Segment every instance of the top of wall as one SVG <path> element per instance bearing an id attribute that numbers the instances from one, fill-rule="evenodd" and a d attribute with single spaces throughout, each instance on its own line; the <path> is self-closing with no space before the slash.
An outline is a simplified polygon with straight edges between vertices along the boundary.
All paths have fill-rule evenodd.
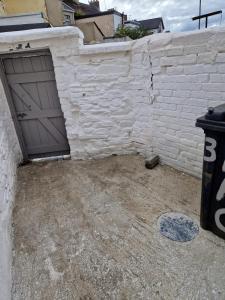
<path id="1" fill-rule="evenodd" d="M 219 27 L 215 27 L 202 30 L 174 33 L 163 33 L 151 35 L 138 40 L 134 42 L 134 47 L 139 47 L 144 44 L 149 44 L 151 50 L 157 50 L 161 48 L 173 47 L 182 46 L 184 47 L 192 45 L 203 44 L 208 44 L 208 49 L 210 50 L 216 47 L 221 47 L 225 48 L 225 26 L 221 26 Z"/>
<path id="2" fill-rule="evenodd" d="M 83 45 L 79 42 L 80 54 L 96 54 L 123 51 L 129 51 L 147 44 L 151 51 L 157 51 L 162 48 L 165 50 L 169 48 L 175 48 L 180 47 L 180 52 L 186 46 L 203 44 L 207 44 L 207 50 L 215 49 L 218 51 L 225 49 L 225 26 L 221 27 L 217 27 L 198 31 L 194 31 L 178 33 L 162 33 L 149 36 L 143 38 L 135 41 L 114 43 L 110 43 L 90 45 Z M 62 38 L 70 37 L 72 38 L 76 38 L 82 41 L 84 37 L 82 32 L 76 27 L 69 26 L 67 27 L 60 27 L 41 29 L 36 29 L 23 31 L 4 33 L 0 33 L 0 45 L 24 42 Z"/>
<path id="3" fill-rule="evenodd" d="M 43 40 L 57 38 L 73 37 L 83 39 L 83 34 L 77 27 L 67 26 L 63 27 L 46 28 L 42 29 L 35 29 L 22 31 L 12 32 L 5 32 L 0 34 L 0 45 L 3 44 L 9 44 L 13 43 L 26 42 L 38 40 Z"/>

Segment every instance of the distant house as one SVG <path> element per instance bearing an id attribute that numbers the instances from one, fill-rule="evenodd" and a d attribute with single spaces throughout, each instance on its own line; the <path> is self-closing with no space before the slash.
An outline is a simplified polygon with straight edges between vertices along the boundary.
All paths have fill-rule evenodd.
<path id="1" fill-rule="evenodd" d="M 0 14 L 2 17 L 5 13 L 4 10 L 4 6 L 1 0 L 0 2 Z"/>
<path id="2" fill-rule="evenodd" d="M 118 26 L 122 24 L 124 15 L 113 9 L 103 12 L 100 11 L 100 4 L 98 0 L 90 0 L 88 5 L 77 0 L 25 0 L 21 1 L 15 0 L 0 0 L 0 18 L 1 16 L 0 30 L 5 31 L 37 28 L 47 26 L 77 26 L 84 32 L 84 40 L 86 43 L 103 41 L 104 38 L 113 36 Z M 41 20 L 37 20 L 37 15 L 41 16 Z"/>
<path id="3" fill-rule="evenodd" d="M 158 18 L 138 21 L 134 20 L 127 21 L 127 16 L 123 13 L 121 13 L 114 9 L 110 9 L 106 11 L 101 11 L 99 0 L 89 0 L 89 4 L 82 3 L 78 0 L 25 0 L 21 1 L 15 0 L 0 0 L 0 30 L 5 31 L 20 30 L 24 29 L 39 28 L 50 26 L 78 26 L 84 34 L 84 43 L 101 42 L 114 37 L 119 26 L 126 26 L 134 28 L 142 27 L 150 33 L 158 33 L 164 30 L 163 18 Z"/>
<path id="4" fill-rule="evenodd" d="M 50 24 L 44 19 L 42 14 L 40 13 L 36 13 L 32 14 L 23 14 L 12 16 L 6 16 L 0 17 L 0 32 L 6 32 L 24 30 L 34 29 L 41 28 L 45 28 L 50 27 Z"/>
<path id="5" fill-rule="evenodd" d="M 151 19 L 141 20 L 139 22 L 141 26 L 142 27 L 148 31 L 151 32 L 155 33 L 159 33 L 163 32 L 165 28 L 164 25 L 163 19 L 161 17 L 159 18 L 155 18 Z"/>
<path id="6" fill-rule="evenodd" d="M 125 20 L 126 16 L 119 12 L 114 9 L 112 9 L 105 11 L 100 11 L 100 4 L 98 0 L 90 0 L 89 4 L 85 4 L 78 1 L 70 0 L 65 0 L 62 2 L 66 5 L 71 7 L 75 12 L 75 25 L 80 28 L 84 35 L 84 40 L 86 43 L 95 42 L 100 42 L 104 39 L 113 37 L 118 27 L 122 25 Z"/>
<path id="7" fill-rule="evenodd" d="M 78 16 L 82 16 L 95 14 L 99 12 L 100 12 L 100 4 L 98 0 L 90 0 L 89 3 L 89 4 L 82 3 L 78 1 L 74 0 L 63 0 L 64 3 L 68 5 L 75 10 L 75 15 Z"/>
<path id="8" fill-rule="evenodd" d="M 63 17 L 63 25 L 67 26 L 74 25 L 75 23 L 75 9 L 69 5 L 68 5 L 64 2 L 62 3 Z"/>
<path id="9" fill-rule="evenodd" d="M 79 16 L 75 18 L 75 23 L 84 33 L 85 38 L 86 38 L 85 31 L 85 25 L 86 27 L 88 23 L 90 27 L 90 23 L 94 24 L 98 31 L 101 33 L 102 37 L 100 41 L 106 38 L 110 38 L 114 36 L 118 27 L 122 25 L 124 21 L 125 17 L 125 15 L 113 9 L 109 9 L 111 10 L 96 13 L 91 15 Z M 94 40 L 96 40 L 95 36 L 94 38 L 93 36 Z M 98 38 L 97 41 L 99 41 Z"/>
<path id="10" fill-rule="evenodd" d="M 91 1 L 90 5 L 81 3 L 77 0 L 24 0 L 0 0 L 0 16 L 7 16 L 9 17 L 18 15 L 25 15 L 42 14 L 44 19 L 52 26 L 75 25 L 75 14 L 82 15 L 91 13 L 95 13 L 99 11 L 96 5 L 99 4 L 98 1 Z"/>
<path id="11" fill-rule="evenodd" d="M 140 22 L 136 20 L 128 20 L 124 22 L 124 26 L 126 27 L 133 28 L 140 28 Z"/>
<path id="12" fill-rule="evenodd" d="M 34 14 L 42 14 L 43 17 L 46 21 L 48 23 L 52 26 L 63 26 L 64 21 L 62 1 L 60 0 L 19 0 L 21 1 L 15 0 L 2 0 L 0 3 L 2 4 L 0 8 L 0 14 L 2 17 L 7 16 L 9 17 L 19 15 L 28 15 L 32 16 Z"/>
<path id="13" fill-rule="evenodd" d="M 135 20 L 129 20 L 125 22 L 125 26 L 128 27 L 135 28 L 139 28 L 141 27 L 148 31 L 150 33 L 160 33 L 164 31 L 164 23 L 162 18 L 160 17 L 161 18 L 157 18 L 142 20 L 139 21 Z"/>

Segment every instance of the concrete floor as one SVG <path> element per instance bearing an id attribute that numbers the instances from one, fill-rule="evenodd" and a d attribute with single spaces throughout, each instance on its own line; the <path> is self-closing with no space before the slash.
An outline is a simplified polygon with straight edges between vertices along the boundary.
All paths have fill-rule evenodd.
<path id="1" fill-rule="evenodd" d="M 201 230 L 197 238 L 191 242 L 185 243 L 172 242 L 158 233 L 157 220 L 162 213 L 173 211 L 185 213 L 198 222 L 201 184 L 199 180 L 166 167 L 159 166 L 152 171 L 145 169 L 143 159 L 137 156 L 111 157 L 100 161 L 77 162 L 65 161 L 43 163 L 24 166 L 19 169 L 18 193 L 13 214 L 14 237 L 13 288 L 13 299 L 18 300 L 67 300 L 78 299 L 82 300 L 95 299 L 217 299 L 225 299 L 225 242 L 212 234 Z"/>

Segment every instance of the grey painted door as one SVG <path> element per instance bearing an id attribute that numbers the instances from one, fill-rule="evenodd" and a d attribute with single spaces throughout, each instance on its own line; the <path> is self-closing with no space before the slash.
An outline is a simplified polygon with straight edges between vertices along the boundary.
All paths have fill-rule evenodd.
<path id="1" fill-rule="evenodd" d="M 65 123 L 58 96 L 52 59 L 50 53 L 46 51 L 44 52 L 32 53 L 3 58 L 4 71 L 6 76 L 11 93 L 11 100 L 13 104 L 18 122 L 25 147 L 26 155 L 28 158 L 43 157 L 57 155 L 68 154 L 70 150 L 66 134 Z"/>

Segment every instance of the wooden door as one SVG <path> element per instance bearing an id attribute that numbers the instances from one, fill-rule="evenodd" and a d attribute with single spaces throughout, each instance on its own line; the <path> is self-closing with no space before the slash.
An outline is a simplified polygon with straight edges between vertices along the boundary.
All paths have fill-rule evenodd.
<path id="1" fill-rule="evenodd" d="M 24 150 L 25 154 L 28 158 L 32 158 L 52 156 L 68 154 L 70 150 L 67 138 L 64 119 L 57 91 L 53 64 L 50 52 L 44 51 L 42 52 L 33 53 L 2 57 L 2 63 L 7 82 L 10 92 L 16 117 L 16 124 L 19 126 L 20 136 L 23 140 Z"/>

